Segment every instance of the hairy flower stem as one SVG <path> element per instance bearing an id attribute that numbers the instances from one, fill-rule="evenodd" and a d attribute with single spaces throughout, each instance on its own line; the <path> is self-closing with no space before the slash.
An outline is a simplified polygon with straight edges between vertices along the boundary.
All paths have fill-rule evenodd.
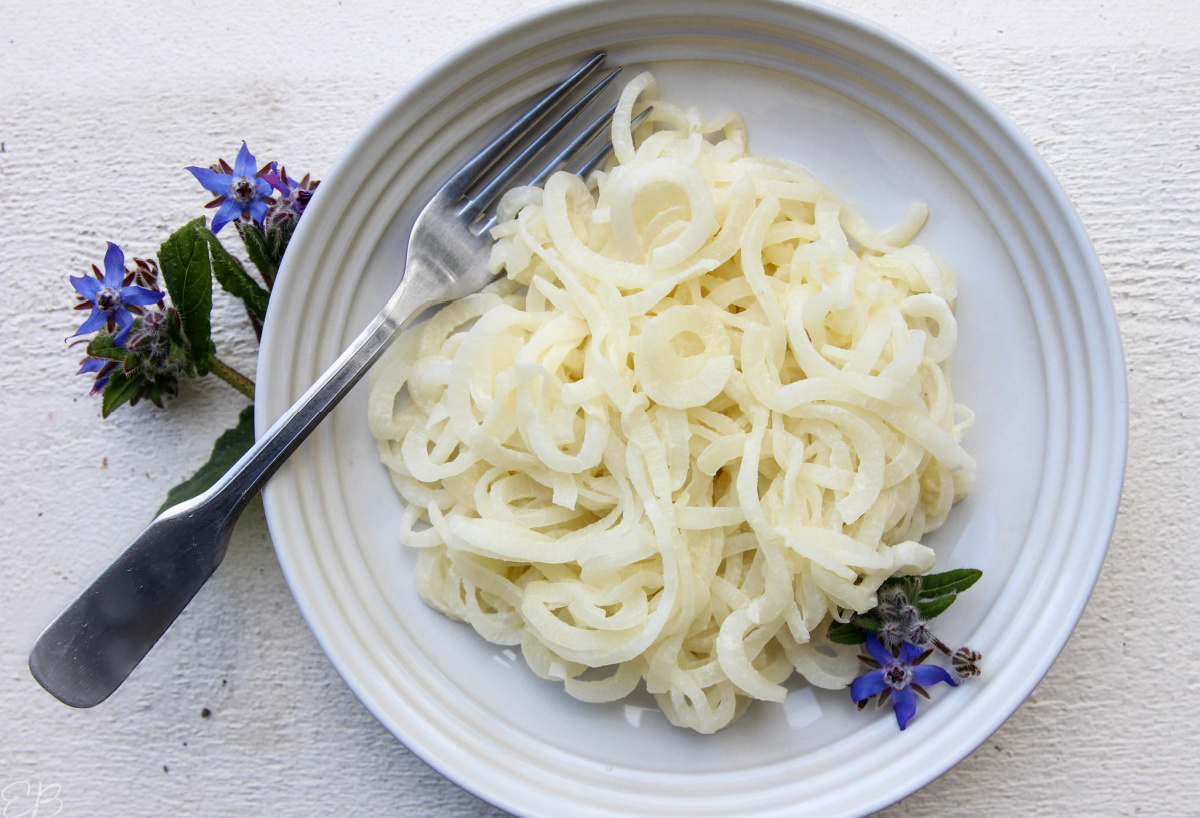
<path id="1" fill-rule="evenodd" d="M 212 373 L 226 382 L 253 402 L 255 398 L 255 383 L 214 356 L 209 361 Z"/>

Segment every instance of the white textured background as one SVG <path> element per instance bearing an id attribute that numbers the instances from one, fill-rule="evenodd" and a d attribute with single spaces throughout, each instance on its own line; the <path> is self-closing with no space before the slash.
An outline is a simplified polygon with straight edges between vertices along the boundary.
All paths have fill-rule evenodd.
<path id="1" fill-rule="evenodd" d="M 216 432 L 232 424 L 244 401 L 215 379 L 187 384 L 166 412 L 144 404 L 102 422 L 84 378 L 73 378 L 80 356 L 62 344 L 78 322 L 67 278 L 100 261 L 109 238 L 134 255 L 151 255 L 168 230 L 195 216 L 206 198 L 181 166 L 232 157 L 244 137 L 258 156 L 321 175 L 383 102 L 434 60 L 496 23 L 540 4 L 535 0 L 308 0 L 270 9 L 220 0 L 88 3 L 6 0 L 0 11 L 0 413 L 5 432 L 0 481 L 0 789 L 0 815 L 27 816 L 23 785 L 56 787 L 62 816 L 388 815 L 493 818 L 501 814 L 432 772 L 380 727 L 340 681 L 306 628 L 282 579 L 258 505 L 242 519 L 224 565 L 124 687 L 94 711 L 71 711 L 40 690 L 27 673 L 26 653 L 42 626 L 143 527 L 171 485 L 204 461 Z M 1025 705 L 981 748 L 951 772 L 890 810 L 888 816 L 1200 816 L 1200 592 L 1194 568 L 1200 540 L 1200 383 L 1200 44 L 1200 5 L 1194 0 L 839 0 L 838 5 L 884 24 L 951 64 L 1000 106 L 1033 141 L 1073 199 L 1098 249 L 1120 317 L 1131 388 L 1131 444 L 1122 512 L 1097 591 L 1061 658 Z M 218 304 L 218 352 L 245 372 L 254 369 L 253 335 L 230 303 Z M 51 814 L 51 789 L 38 815 Z"/>

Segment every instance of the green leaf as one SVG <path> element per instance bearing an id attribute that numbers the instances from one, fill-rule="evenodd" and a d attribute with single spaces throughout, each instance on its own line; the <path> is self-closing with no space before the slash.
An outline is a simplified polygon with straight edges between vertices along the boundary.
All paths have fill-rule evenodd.
<path id="1" fill-rule="evenodd" d="M 106 418 L 119 407 L 127 402 L 134 404 L 142 395 L 147 381 L 140 373 L 128 374 L 120 370 L 115 370 L 111 375 L 110 379 L 103 392 L 102 399 L 102 416 Z"/>
<path id="2" fill-rule="evenodd" d="M 254 441 L 253 423 L 254 407 L 251 405 L 242 410 L 236 426 L 224 432 L 216 441 L 209 459 L 192 477 L 170 490 L 164 503 L 159 510 L 159 514 L 168 508 L 198 495 L 208 489 L 230 469 L 252 445 Z"/>
<path id="3" fill-rule="evenodd" d="M 94 337 L 87 345 L 87 354 L 92 357 L 116 361 L 125 361 L 130 352 L 125 348 L 114 344 L 112 335 L 102 333 Z"/>
<path id="4" fill-rule="evenodd" d="M 269 293 L 250 277 L 238 260 L 228 253 L 219 240 L 208 228 L 201 226 L 196 231 L 207 241 L 211 254 L 213 275 L 221 286 L 227 291 L 244 302 L 251 313 L 260 321 L 264 320 L 268 304 Z"/>
<path id="5" fill-rule="evenodd" d="M 957 594 L 951 594 L 938 597 L 932 600 L 920 600 L 916 602 L 916 606 L 922 617 L 926 619 L 930 619 L 939 615 L 947 609 L 957 599 Z"/>
<path id="6" fill-rule="evenodd" d="M 869 612 L 864 614 L 858 614 L 852 617 L 851 621 L 856 625 L 864 629 L 874 631 L 879 631 L 883 626 L 883 622 L 878 616 Z"/>
<path id="7" fill-rule="evenodd" d="M 982 576 L 982 572 L 975 569 L 958 569 L 936 574 L 923 577 L 922 586 L 918 598 L 927 599 L 940 597 L 950 594 L 956 594 L 966 590 L 976 583 Z"/>
<path id="8" fill-rule="evenodd" d="M 827 638 L 832 642 L 836 644 L 852 645 L 864 643 L 866 639 L 866 630 L 851 622 L 835 624 L 827 630 Z"/>
<path id="9" fill-rule="evenodd" d="M 238 222 L 238 228 L 251 261 L 258 269 L 268 283 L 273 282 L 277 274 L 279 262 L 282 257 L 282 251 L 276 253 L 269 242 L 268 238 L 258 226 L 252 223 Z"/>
<path id="10" fill-rule="evenodd" d="M 158 255 L 162 276 L 174 307 L 178 310 L 191 357 L 200 375 L 208 374 L 208 360 L 215 351 L 211 340 L 212 270 L 208 244 L 196 230 L 206 222 L 202 216 L 174 232 L 161 246 Z"/>

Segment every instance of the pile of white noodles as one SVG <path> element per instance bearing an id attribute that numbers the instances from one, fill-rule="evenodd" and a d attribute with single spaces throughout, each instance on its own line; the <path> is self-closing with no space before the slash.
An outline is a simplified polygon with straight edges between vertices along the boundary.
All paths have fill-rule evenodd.
<path id="1" fill-rule="evenodd" d="M 857 649 L 830 645 L 823 636 L 830 624 L 875 606 L 875 591 L 888 576 L 929 572 L 935 555 L 916 540 L 940 524 L 970 482 L 975 465 L 959 444 L 970 413 L 953 402 L 948 371 L 956 341 L 955 278 L 946 264 L 910 241 L 924 223 L 927 209 L 917 205 L 899 227 L 880 234 L 802 167 L 748 155 L 745 124 L 733 113 L 711 121 L 657 100 L 648 119 L 631 133 L 631 121 L 656 91 L 653 77 L 644 73 L 625 87 L 612 127 L 616 164 L 586 181 L 558 172 L 541 188 L 516 188 L 502 201 L 491 265 L 506 274 L 484 292 L 457 301 L 404 335 L 372 374 L 369 425 L 406 506 L 399 541 L 420 550 L 417 584 L 426 602 L 497 644 L 519 645 L 531 669 L 585 702 L 611 701 L 631 693 L 642 679 L 670 721 L 708 734 L 738 719 L 753 698 L 781 702 L 794 670 L 816 687 L 841 688 L 858 672 Z"/>

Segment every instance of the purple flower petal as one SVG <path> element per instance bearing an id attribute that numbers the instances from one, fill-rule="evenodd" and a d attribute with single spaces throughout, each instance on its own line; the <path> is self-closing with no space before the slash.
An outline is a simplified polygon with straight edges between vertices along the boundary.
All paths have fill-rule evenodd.
<path id="1" fill-rule="evenodd" d="M 868 631 L 866 635 L 866 647 L 869 654 L 876 662 L 883 666 L 895 661 L 895 657 L 883 646 L 873 632 Z"/>
<path id="2" fill-rule="evenodd" d="M 957 683 L 948 671 L 938 665 L 919 665 L 912 668 L 912 682 L 923 687 L 928 687 L 943 681 L 951 686 L 957 686 Z"/>
<path id="3" fill-rule="evenodd" d="M 282 195 L 286 196 L 291 193 L 290 187 L 284 185 L 280 176 L 273 168 L 261 178 Z"/>
<path id="4" fill-rule="evenodd" d="M 273 194 L 273 187 L 264 177 L 259 177 L 255 179 L 257 195 L 262 196 L 269 196 Z"/>
<path id="5" fill-rule="evenodd" d="M 97 308 L 93 308 L 88 318 L 71 337 L 75 337 L 81 335 L 97 331 L 107 323 L 107 315 Z"/>
<path id="6" fill-rule="evenodd" d="M 97 359 L 91 359 L 97 361 L 100 365 L 95 379 L 89 394 L 93 396 L 101 394 L 110 381 L 112 374 L 118 366 L 115 361 L 105 361 Z"/>
<path id="7" fill-rule="evenodd" d="M 888 686 L 883 670 L 873 670 L 854 679 L 850 687 L 852 700 L 857 703 L 865 700 L 883 691 Z"/>
<path id="8" fill-rule="evenodd" d="M 242 209 L 241 205 L 231 199 L 227 199 L 218 209 L 213 217 L 212 226 L 213 233 L 219 232 L 223 226 L 241 215 Z"/>
<path id="9" fill-rule="evenodd" d="M 118 326 L 118 331 L 113 338 L 114 345 L 119 346 L 124 346 L 125 341 L 134 322 L 133 316 L 128 310 L 121 308 L 117 308 L 112 315 Z"/>
<path id="10" fill-rule="evenodd" d="M 253 178 L 256 173 L 256 161 L 253 155 L 249 151 L 245 141 L 244 140 L 242 146 L 235 160 L 234 167 L 234 176 L 245 176 Z"/>
<path id="11" fill-rule="evenodd" d="M 104 263 L 105 267 L 104 286 L 118 288 L 122 286 L 125 274 L 124 255 L 120 248 L 112 242 L 108 242 Z"/>
<path id="12" fill-rule="evenodd" d="M 909 686 L 899 690 L 893 690 L 892 697 L 893 707 L 900 730 L 904 730 L 916 711 L 916 694 Z"/>
<path id="13" fill-rule="evenodd" d="M 119 294 L 122 304 L 129 306 L 143 306 L 156 303 L 163 299 L 163 294 L 159 292 L 146 288 L 138 286 L 128 286 L 120 289 Z"/>
<path id="14" fill-rule="evenodd" d="M 87 358 L 83 363 L 81 367 L 76 374 L 81 374 L 94 372 L 98 372 L 105 364 L 105 360 L 97 358 Z"/>
<path id="15" fill-rule="evenodd" d="M 924 652 L 919 648 L 906 641 L 901 644 L 899 656 L 899 660 L 905 664 L 910 665 Z"/>
<path id="16" fill-rule="evenodd" d="M 257 223 L 262 224 L 268 209 L 268 205 L 260 199 L 256 199 L 249 204 L 248 208 L 252 219 Z"/>
<path id="17" fill-rule="evenodd" d="M 230 185 L 233 179 L 232 175 L 216 172 L 208 168 L 192 167 L 184 168 L 192 173 L 204 188 L 219 196 L 228 195 Z"/>
<path id="18" fill-rule="evenodd" d="M 97 293 L 104 285 L 92 276 L 77 277 L 71 275 L 70 280 L 73 286 L 79 294 L 89 301 L 95 302 Z"/>

